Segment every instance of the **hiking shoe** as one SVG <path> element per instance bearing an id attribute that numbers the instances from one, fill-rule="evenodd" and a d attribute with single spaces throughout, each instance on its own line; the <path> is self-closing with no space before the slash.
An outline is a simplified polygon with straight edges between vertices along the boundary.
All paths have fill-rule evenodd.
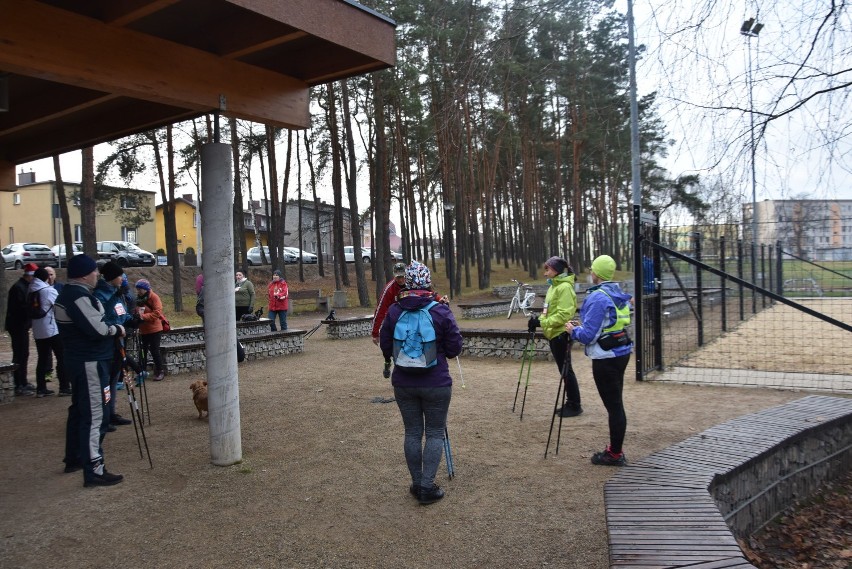
<path id="1" fill-rule="evenodd" d="M 418 496 L 418 502 L 422 505 L 428 505 L 436 502 L 442 499 L 446 493 L 437 485 L 433 485 L 431 489 L 427 490 L 421 489 L 421 490 Z"/>
<path id="2" fill-rule="evenodd" d="M 47 389 L 41 389 L 37 390 L 37 397 L 40 398 L 52 395 L 55 393 L 53 390 Z"/>
<path id="3" fill-rule="evenodd" d="M 409 490 L 410 494 L 416 498 L 419 498 L 419 486 L 415 486 L 413 483 L 411 486 L 410 484 Z"/>
<path id="4" fill-rule="evenodd" d="M 16 387 L 15 390 L 16 395 L 28 396 L 35 395 L 36 390 L 32 384 L 26 384 L 28 385 Z"/>
<path id="5" fill-rule="evenodd" d="M 610 466 L 625 466 L 627 462 L 625 454 L 623 452 L 616 454 L 611 451 L 609 445 L 605 450 L 601 452 L 593 454 L 591 460 L 592 464 Z"/>
<path id="6" fill-rule="evenodd" d="M 125 388 L 125 383 L 122 381 L 116 383 L 116 390 L 124 390 Z"/>
<path id="7" fill-rule="evenodd" d="M 76 472 L 82 469 L 82 465 L 74 463 L 66 463 L 66 465 L 64 468 L 64 473 L 71 473 Z"/>
<path id="8" fill-rule="evenodd" d="M 391 373 L 391 362 L 392 361 L 388 360 L 384 363 L 383 371 L 382 373 L 384 378 L 389 378 Z"/>
<path id="9" fill-rule="evenodd" d="M 128 425 L 132 423 L 132 421 L 118 414 L 113 414 L 110 419 L 110 425 Z"/>
<path id="10" fill-rule="evenodd" d="M 563 407 L 556 411 L 556 414 L 564 418 L 569 417 L 573 417 L 581 415 L 583 411 L 581 406 L 576 404 L 566 403 Z"/>
<path id="11" fill-rule="evenodd" d="M 64 389 L 60 389 L 58 395 L 58 396 L 62 397 L 63 396 L 69 396 L 73 395 L 73 392 L 71 388 L 68 388 Z"/>
<path id="12" fill-rule="evenodd" d="M 108 473 L 105 468 L 102 475 L 92 474 L 90 478 L 84 480 L 84 487 L 103 486 L 109 486 L 121 483 L 124 475 Z"/>
<path id="13" fill-rule="evenodd" d="M 116 426 L 112 424 L 108 424 L 106 428 L 106 432 L 115 432 L 117 431 L 117 427 Z"/>
<path id="14" fill-rule="evenodd" d="M 164 372 L 159 372 L 153 379 L 153 381 L 160 381 L 164 380 L 165 375 Z"/>

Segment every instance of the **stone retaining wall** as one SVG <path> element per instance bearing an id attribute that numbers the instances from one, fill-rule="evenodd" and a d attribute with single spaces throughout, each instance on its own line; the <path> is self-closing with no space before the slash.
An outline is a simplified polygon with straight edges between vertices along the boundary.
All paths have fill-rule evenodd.
<path id="1" fill-rule="evenodd" d="M 161 336 L 161 347 L 176 345 L 181 345 L 189 343 L 204 342 L 204 330 L 203 325 L 189 326 L 174 328 L 168 332 L 163 332 Z M 270 332 L 270 320 L 266 318 L 262 318 L 256 321 L 236 323 L 237 337 L 242 340 L 242 339 Z"/>
<path id="2" fill-rule="evenodd" d="M 370 336 L 372 331 L 372 325 L 373 319 L 371 315 L 364 317 L 360 317 L 330 320 L 325 320 L 321 321 L 327 326 L 326 334 L 329 339 L 346 339 L 360 337 Z"/>
<path id="3" fill-rule="evenodd" d="M 13 373 L 17 366 L 16 364 L 9 362 L 0 362 L 0 404 L 10 403 L 14 401 L 15 397 L 14 388 L 14 378 Z"/>
<path id="4" fill-rule="evenodd" d="M 520 359 L 530 336 L 526 331 L 483 329 L 462 329 L 463 343 L 462 355 L 480 357 L 490 357 Z M 543 336 L 540 332 L 536 332 L 534 339 L 534 359 L 541 360 L 548 360 L 552 359 L 548 341 Z"/>
<path id="5" fill-rule="evenodd" d="M 252 360 L 288 354 L 301 353 L 304 348 L 304 330 L 270 332 L 267 327 L 265 333 L 239 339 L 245 350 L 247 360 Z M 204 370 L 206 366 L 205 342 L 186 342 L 188 343 L 160 346 L 167 374 L 171 375 Z"/>
<path id="6" fill-rule="evenodd" d="M 491 302 L 464 304 L 457 305 L 462 310 L 462 319 L 470 319 L 487 318 L 500 315 L 507 315 L 510 303 L 510 301 L 497 301 Z"/>

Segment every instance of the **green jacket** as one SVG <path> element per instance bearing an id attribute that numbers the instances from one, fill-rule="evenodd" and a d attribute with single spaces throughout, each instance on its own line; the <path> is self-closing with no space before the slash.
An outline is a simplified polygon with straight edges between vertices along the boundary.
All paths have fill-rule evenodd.
<path id="1" fill-rule="evenodd" d="M 546 294 L 543 312 L 539 319 L 543 334 L 549 341 L 565 331 L 565 324 L 574 318 L 576 313 L 576 294 L 574 288 L 575 275 L 563 273 L 549 280 L 550 286 Z"/>
<path id="2" fill-rule="evenodd" d="M 235 306 L 240 307 L 246 307 L 253 308 L 255 299 L 255 290 L 253 284 L 247 279 L 241 283 L 237 283 L 235 289 Z"/>

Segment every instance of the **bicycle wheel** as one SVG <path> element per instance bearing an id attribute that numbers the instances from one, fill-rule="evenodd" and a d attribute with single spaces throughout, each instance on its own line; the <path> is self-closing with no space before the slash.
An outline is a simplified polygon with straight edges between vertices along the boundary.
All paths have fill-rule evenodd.
<path id="1" fill-rule="evenodd" d="M 518 301 L 517 297 L 513 297 L 511 302 L 510 303 L 509 311 L 508 312 L 507 319 L 510 319 L 514 311 L 518 310 L 518 305 L 519 301 Z"/>

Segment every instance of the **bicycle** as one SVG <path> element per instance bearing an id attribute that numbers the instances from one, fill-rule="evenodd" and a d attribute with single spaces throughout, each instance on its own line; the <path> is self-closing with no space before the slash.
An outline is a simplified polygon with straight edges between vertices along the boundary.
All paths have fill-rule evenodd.
<path id="1" fill-rule="evenodd" d="M 510 319 L 514 312 L 522 311 L 525 316 L 531 316 L 530 310 L 535 302 L 536 294 L 532 289 L 532 286 L 521 282 L 515 279 L 511 281 L 517 283 L 517 288 L 513 297 L 510 303 L 507 319 Z"/>

